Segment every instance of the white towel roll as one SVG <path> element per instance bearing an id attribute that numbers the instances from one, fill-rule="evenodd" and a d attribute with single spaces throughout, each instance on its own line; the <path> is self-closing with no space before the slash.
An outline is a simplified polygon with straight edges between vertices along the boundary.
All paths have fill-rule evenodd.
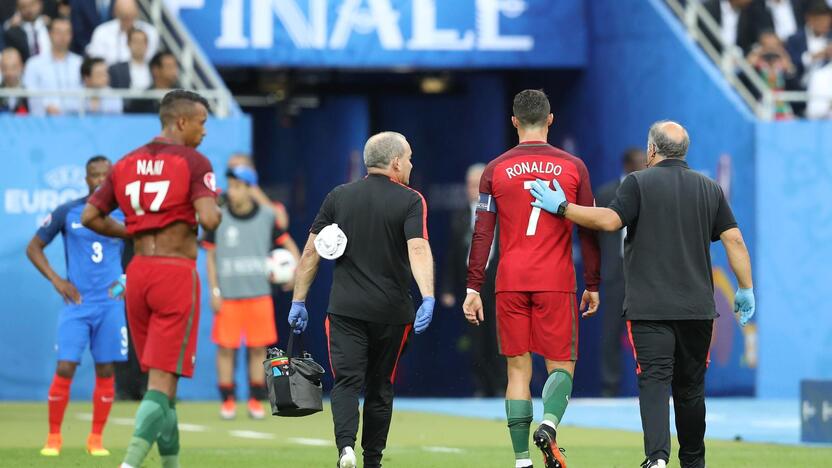
<path id="1" fill-rule="evenodd" d="M 333 260 L 342 256 L 345 251 L 347 243 L 347 238 L 344 232 L 339 228 L 337 224 L 332 224 L 323 228 L 319 233 L 314 241 L 315 247 L 320 256 L 326 259 Z"/>

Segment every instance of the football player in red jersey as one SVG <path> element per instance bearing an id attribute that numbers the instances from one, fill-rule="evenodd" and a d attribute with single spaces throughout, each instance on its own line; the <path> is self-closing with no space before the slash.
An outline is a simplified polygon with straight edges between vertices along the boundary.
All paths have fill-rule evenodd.
<path id="1" fill-rule="evenodd" d="M 159 108 L 163 134 L 149 143 L 129 153 L 116 163 L 101 188 L 90 197 L 82 215 L 82 223 L 90 229 L 108 236 L 134 238 L 135 256 L 127 268 L 126 303 L 130 332 L 143 371 L 149 371 L 148 389 L 137 411 L 134 435 L 129 444 L 122 468 L 139 468 L 155 441 L 165 468 L 178 467 L 179 439 L 174 403 L 179 376 L 191 377 L 194 366 L 199 315 L 199 281 L 195 266 L 197 251 L 197 224 L 208 230 L 215 230 L 222 219 L 216 201 L 215 177 L 210 162 L 195 149 L 204 137 L 209 105 L 205 99 L 194 92 L 175 89 L 164 97 Z M 107 215 L 117 207 L 124 211 L 126 224 L 122 225 Z"/>
<path id="2" fill-rule="evenodd" d="M 559 181 L 571 203 L 592 206 L 594 202 L 587 169 L 581 159 L 546 143 L 549 127 L 553 121 L 548 98 L 541 90 L 524 90 L 514 98 L 512 123 L 517 128 L 520 144 L 489 163 L 480 180 L 480 197 L 470 253 L 467 284 L 468 292 L 463 308 L 467 320 L 475 325 L 484 320 L 480 291 L 497 221 L 500 225 L 499 238 L 500 255 L 496 286 L 496 316 L 501 352 L 507 357 L 508 383 L 506 394 L 506 412 L 517 468 L 533 465 L 529 456 L 529 432 L 533 412 L 529 385 L 532 377 L 532 353 L 544 356 L 549 376 L 543 389 L 544 419 L 532 438 L 543 453 L 547 468 L 566 468 L 566 461 L 556 443 L 556 429 L 565 411 L 571 391 L 578 346 L 578 308 L 576 304 L 576 282 L 572 254 L 573 223 L 532 207 L 531 185 L 537 179 Z M 580 308 L 585 310 L 583 317 L 594 315 L 599 304 L 598 286 L 600 277 L 599 248 L 594 231 L 580 229 L 579 233 L 583 259 L 586 290 L 583 294 Z"/>

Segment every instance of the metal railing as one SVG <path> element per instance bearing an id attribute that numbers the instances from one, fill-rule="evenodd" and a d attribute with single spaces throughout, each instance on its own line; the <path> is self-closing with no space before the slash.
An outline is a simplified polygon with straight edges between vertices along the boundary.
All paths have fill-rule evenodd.
<path id="1" fill-rule="evenodd" d="M 722 39 L 720 25 L 698 0 L 688 0 L 684 4 L 679 0 L 665 0 L 669 7 L 679 18 L 691 37 L 696 41 L 719 68 L 727 80 L 759 118 L 769 120 L 775 118 L 777 103 L 806 103 L 810 94 L 800 91 L 790 91 L 772 90 L 752 65 L 748 62 L 739 48 L 732 44 L 726 44 Z M 710 41 L 714 37 L 719 44 L 721 51 Z"/>
<path id="2" fill-rule="evenodd" d="M 0 88 L 0 98 L 45 98 L 56 97 L 69 100 L 84 100 L 94 98 L 120 98 L 126 100 L 137 100 L 146 99 L 161 100 L 170 90 L 160 90 L 107 89 L 92 89 L 88 88 L 72 90 L 33 90 L 21 88 Z M 228 101 L 229 95 L 226 90 L 200 89 L 199 94 L 208 100 L 212 112 L 219 117 L 227 117 Z M 80 105 L 73 109 L 72 115 L 78 114 L 82 116 L 94 112 L 87 111 L 85 105 Z"/>
<path id="3" fill-rule="evenodd" d="M 184 88 L 192 89 L 206 96 L 210 90 L 217 103 L 213 113 L 221 117 L 241 113 L 240 109 L 223 81 L 198 44 L 177 16 L 168 9 L 163 0 L 138 0 L 139 7 L 143 15 L 156 29 L 159 33 L 161 45 L 175 55 L 180 67 L 180 81 Z"/>

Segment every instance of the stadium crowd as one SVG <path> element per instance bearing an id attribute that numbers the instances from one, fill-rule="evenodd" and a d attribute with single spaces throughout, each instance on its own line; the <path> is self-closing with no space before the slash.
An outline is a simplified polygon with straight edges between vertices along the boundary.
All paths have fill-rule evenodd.
<path id="1" fill-rule="evenodd" d="M 785 119 L 801 116 L 813 119 L 832 118 L 832 0 L 702 0 L 703 6 L 719 25 L 719 37 L 715 37 L 708 28 L 701 25 L 707 39 L 716 50 L 721 51 L 724 43 L 734 48 L 745 57 L 773 91 L 808 91 L 809 99 L 806 105 L 777 102 L 776 118 Z"/>
<path id="2" fill-rule="evenodd" d="M 154 26 L 138 19 L 139 9 L 136 0 L 17 0 L 4 2 L 0 10 L 2 29 L 0 36 L 0 89 L 11 89 L 76 91 L 86 89 L 106 90 L 111 88 L 139 90 L 170 89 L 179 87 L 179 68 L 174 54 L 159 49 L 159 35 Z M 0 113 L 40 116 L 83 113 L 90 114 L 151 113 L 158 111 L 157 100 L 135 99 L 124 101 L 116 97 L 92 97 L 84 99 L 69 97 L 40 96 L 31 98 L 13 97 L 0 98 Z"/>

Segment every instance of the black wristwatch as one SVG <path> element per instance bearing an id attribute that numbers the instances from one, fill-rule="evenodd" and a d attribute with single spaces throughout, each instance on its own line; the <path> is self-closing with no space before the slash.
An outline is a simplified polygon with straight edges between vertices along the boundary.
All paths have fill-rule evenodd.
<path id="1" fill-rule="evenodd" d="M 559 216 L 563 217 L 567 208 L 569 204 L 568 200 L 564 200 L 558 207 L 556 215 Z"/>

